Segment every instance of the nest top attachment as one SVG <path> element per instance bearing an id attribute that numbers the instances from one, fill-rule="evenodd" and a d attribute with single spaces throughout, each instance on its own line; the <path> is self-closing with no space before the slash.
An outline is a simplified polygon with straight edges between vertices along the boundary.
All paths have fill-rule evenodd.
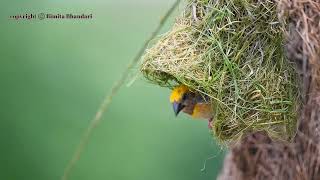
<path id="1" fill-rule="evenodd" d="M 141 67 L 141 71 L 148 80 L 161 86 L 173 87 L 178 84 L 185 84 L 191 89 L 210 97 L 213 104 L 214 112 L 213 133 L 220 142 L 228 142 L 238 140 L 244 133 L 265 130 L 271 137 L 283 140 L 290 140 L 295 132 L 299 92 L 297 86 L 297 77 L 291 64 L 286 60 L 283 50 L 284 35 L 283 27 L 277 18 L 276 3 L 272 1 L 246 0 L 194 0 L 187 3 L 184 12 L 177 19 L 171 30 L 160 37 L 152 47 L 146 50 Z"/>

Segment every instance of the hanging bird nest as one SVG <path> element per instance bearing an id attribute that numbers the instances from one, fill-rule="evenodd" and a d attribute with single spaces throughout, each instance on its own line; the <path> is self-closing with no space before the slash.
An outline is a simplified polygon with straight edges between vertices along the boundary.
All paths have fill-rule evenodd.
<path id="1" fill-rule="evenodd" d="M 189 0 L 181 16 L 177 18 L 171 30 L 159 37 L 152 47 L 146 50 L 141 67 L 141 71 L 148 80 L 159 85 L 171 88 L 178 84 L 185 84 L 195 91 L 210 97 L 214 110 L 213 133 L 220 142 L 228 142 L 239 139 L 244 134 L 263 130 L 267 132 L 270 137 L 286 140 L 290 140 L 295 132 L 296 124 L 297 109 L 300 95 L 297 86 L 297 78 L 293 66 L 287 61 L 283 50 L 284 38 L 283 25 L 277 21 L 277 6 L 274 1 L 248 0 Z"/>

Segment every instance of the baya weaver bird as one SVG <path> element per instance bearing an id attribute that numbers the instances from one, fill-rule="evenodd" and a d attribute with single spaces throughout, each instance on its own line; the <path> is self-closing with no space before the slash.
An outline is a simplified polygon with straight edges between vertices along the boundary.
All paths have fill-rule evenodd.
<path id="1" fill-rule="evenodd" d="M 207 119 L 208 121 L 208 128 L 212 129 L 211 121 L 212 123 L 213 117 L 213 112 L 211 103 L 208 96 L 204 96 L 196 92 L 191 91 L 187 86 L 183 85 L 179 85 L 173 89 L 170 98 L 170 103 L 172 103 L 174 112 L 176 116 L 182 111 L 187 114 L 191 115 L 193 118 L 200 119 Z"/>

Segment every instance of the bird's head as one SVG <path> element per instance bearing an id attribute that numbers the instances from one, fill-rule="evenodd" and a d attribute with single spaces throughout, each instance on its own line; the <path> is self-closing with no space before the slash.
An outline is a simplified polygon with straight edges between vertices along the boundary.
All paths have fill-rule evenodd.
<path id="1" fill-rule="evenodd" d="M 188 96 L 190 93 L 190 91 L 188 87 L 184 85 L 180 85 L 176 87 L 175 87 L 172 91 L 170 98 L 170 103 L 172 103 L 175 115 L 177 116 L 181 110 L 182 110 L 186 107 L 187 103 L 186 103 Z"/>

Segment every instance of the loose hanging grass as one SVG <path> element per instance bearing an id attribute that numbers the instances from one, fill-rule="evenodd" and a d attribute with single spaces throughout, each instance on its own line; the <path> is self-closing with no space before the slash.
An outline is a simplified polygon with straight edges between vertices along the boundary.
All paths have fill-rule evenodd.
<path id="1" fill-rule="evenodd" d="M 125 82 L 129 75 L 130 70 L 135 67 L 138 62 L 144 51 L 147 47 L 149 42 L 157 35 L 164 25 L 167 20 L 178 6 L 181 0 L 176 0 L 168 10 L 163 17 L 156 28 L 151 34 L 137 53 L 137 54 L 129 64 L 125 70 L 121 75 L 120 79 L 115 82 L 111 89 L 111 92 L 107 94 L 102 103 L 98 109 L 94 117 L 90 122 L 87 128 L 84 132 L 79 144 L 75 150 L 70 161 L 69 161 L 64 170 L 61 180 L 68 180 L 70 174 L 79 160 L 84 150 L 88 143 L 93 132 L 98 125 L 102 120 L 103 115 L 109 107 L 111 103 L 113 98 L 118 92 L 121 87 Z"/>
<path id="2" fill-rule="evenodd" d="M 265 130 L 271 137 L 283 140 L 290 140 L 295 132 L 299 92 L 297 86 L 297 77 L 291 64 L 286 60 L 283 50 L 284 35 L 282 25 L 277 21 L 276 3 L 271 0 L 189 0 L 182 15 L 178 18 L 170 31 L 160 37 L 154 45 L 146 51 L 141 67 L 141 71 L 148 80 L 159 85 L 171 88 L 177 84 L 185 84 L 192 89 L 210 97 L 214 108 L 214 114 L 213 131 L 216 138 L 221 142 L 228 142 L 239 139 L 244 133 Z"/>

